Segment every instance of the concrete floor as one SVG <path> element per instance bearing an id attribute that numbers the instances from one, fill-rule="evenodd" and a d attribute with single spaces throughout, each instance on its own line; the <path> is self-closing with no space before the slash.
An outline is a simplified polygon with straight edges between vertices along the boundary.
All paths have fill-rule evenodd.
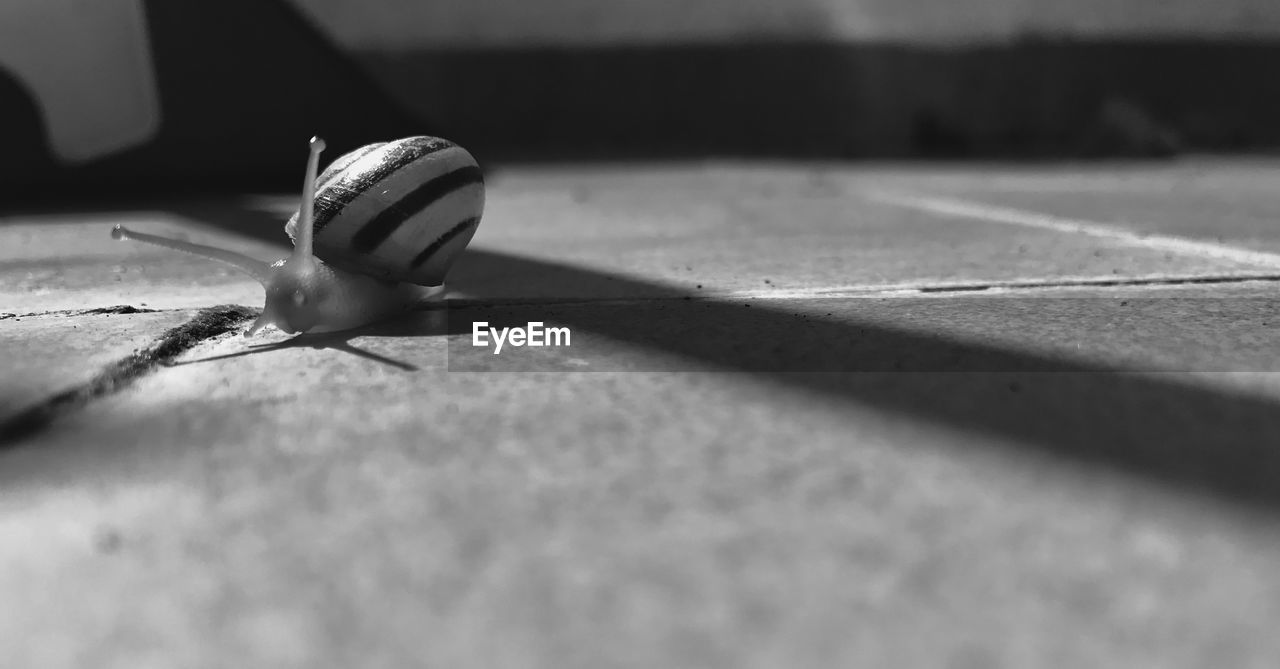
<path id="1" fill-rule="evenodd" d="M 1280 278 L 1280 163 L 1189 160 L 1145 165 L 912 167 L 709 163 L 504 169 L 490 179 L 488 209 L 474 243 L 450 277 L 451 305 L 350 334 L 310 337 L 212 335 L 127 384 L 102 382 L 124 360 L 215 304 L 261 305 L 261 288 L 230 269 L 107 238 L 115 221 L 277 258 L 287 197 L 16 215 L 0 220 L 1 415 L 17 416 L 62 391 L 96 388 L 22 435 L 0 433 L 0 666 L 557 667 L 1131 667 L 1274 666 L 1280 617 L 1280 386 L 1275 284 Z M 478 349 L 469 345 L 473 321 L 508 324 L 540 320 L 572 329 L 569 348 Z"/>

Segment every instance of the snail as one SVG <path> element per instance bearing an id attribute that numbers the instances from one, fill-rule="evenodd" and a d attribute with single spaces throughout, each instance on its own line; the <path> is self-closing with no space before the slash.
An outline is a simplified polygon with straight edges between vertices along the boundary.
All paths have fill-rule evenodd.
<path id="1" fill-rule="evenodd" d="M 446 273 L 474 235 L 485 204 L 483 175 L 474 158 L 464 149 L 442 138 L 419 136 L 365 146 L 339 157 L 317 177 L 319 156 L 326 146 L 322 138 L 312 137 L 299 211 L 284 226 L 294 245 L 291 255 L 271 264 L 228 250 L 132 231 L 118 225 L 111 230 L 113 239 L 140 241 L 227 263 L 249 274 L 263 285 L 267 294 L 262 314 L 244 334 L 251 337 L 269 324 L 287 333 L 326 332 L 356 328 L 403 313 L 427 297 L 441 292 Z"/>

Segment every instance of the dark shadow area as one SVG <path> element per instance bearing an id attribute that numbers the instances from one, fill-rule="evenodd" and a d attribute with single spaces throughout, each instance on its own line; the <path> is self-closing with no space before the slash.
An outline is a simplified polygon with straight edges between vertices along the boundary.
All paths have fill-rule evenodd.
<path id="1" fill-rule="evenodd" d="M 11 200 L 22 192 L 19 171 L 48 179 L 55 173 L 54 159 L 45 142 L 46 129 L 44 120 L 30 89 L 0 62 L 0 138 L 5 144 L 6 164 L 0 168 L 0 195 L 5 196 L 0 201 Z"/>
<path id="2" fill-rule="evenodd" d="M 480 316 L 496 325 L 543 320 L 724 369 L 743 372 L 780 385 L 835 397 L 1011 442 L 1064 458 L 1114 468 L 1161 483 L 1272 511 L 1280 507 L 1280 404 L 1253 396 L 1064 358 L 1044 356 L 878 324 L 799 316 L 786 302 L 685 301 L 677 299 L 643 303 L 481 307 L 480 303 L 450 310 L 450 334 L 469 334 L 471 321 Z M 473 248 L 460 261 L 454 285 L 465 285 L 465 276 L 506 277 L 523 286 L 541 276 L 570 276 L 585 293 L 598 286 L 606 294 L 616 294 L 620 284 L 637 294 L 676 296 L 680 291 L 639 280 Z"/>
<path id="3" fill-rule="evenodd" d="M 357 337 L 467 337 L 476 319 L 500 328 L 540 320 L 665 356 L 666 363 L 643 362 L 636 371 L 710 369 L 744 373 L 777 385 L 840 399 L 979 434 L 1069 460 L 1115 469 L 1165 485 L 1272 512 L 1280 508 L 1280 402 L 1141 371 L 1115 368 L 1074 358 L 1033 353 L 850 317 L 822 317 L 786 301 L 693 299 L 682 289 L 622 275 L 474 248 L 461 258 L 449 282 L 456 287 L 511 295 L 537 287 L 572 287 L 571 297 L 529 300 L 465 299 L 432 306 L 399 320 L 345 332 L 302 336 L 188 364 L 303 346 L 332 349 L 410 372 L 417 367 L 350 344 Z M 519 365 L 470 366 L 481 357 L 454 357 L 466 346 L 450 345 L 450 370 L 520 370 Z M 571 370 L 549 355 L 524 368 L 531 371 Z M 921 301 L 916 309 L 941 308 L 950 302 Z M 1227 367 L 1246 370 L 1253 361 L 1246 356 Z M 1217 317 L 1232 319 L 1229 309 Z"/>
<path id="4" fill-rule="evenodd" d="M 405 337 L 464 335 L 478 316 L 496 324 L 544 320 L 677 359 L 672 370 L 708 367 L 745 373 L 765 381 L 983 435 L 1068 459 L 1121 470 L 1153 481 L 1274 512 L 1280 508 L 1280 403 L 1238 392 L 1073 359 L 1036 354 L 855 318 L 826 318 L 800 311 L 786 302 L 691 299 L 684 289 L 628 276 L 475 248 L 463 254 L 450 276 L 449 286 L 479 297 L 448 302 L 448 309 L 416 313 L 405 319 L 350 332 L 305 336 L 232 355 L 243 355 L 298 346 L 330 348 L 410 372 L 415 366 L 350 344 L 356 336 Z M 284 244 L 279 214 L 200 202 L 175 206 L 174 211 L 213 226 Z M 503 299 L 504 295 L 542 295 L 537 300 Z"/>

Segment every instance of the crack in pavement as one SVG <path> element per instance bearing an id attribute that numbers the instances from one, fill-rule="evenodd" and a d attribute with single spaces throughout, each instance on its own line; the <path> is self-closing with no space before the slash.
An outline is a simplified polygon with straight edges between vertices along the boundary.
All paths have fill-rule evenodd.
<path id="1" fill-rule="evenodd" d="M 522 306 L 630 303 L 669 300 L 779 299 L 814 298 L 832 298 L 890 294 L 934 294 L 954 292 L 978 292 L 988 290 L 1028 290 L 1081 287 L 1165 286 L 1280 282 L 1280 274 L 1260 274 L 1256 275 L 1225 275 L 1164 276 L 1066 279 L 983 281 L 968 283 L 937 283 L 875 284 L 797 289 L 721 291 L 697 289 L 693 291 L 677 291 L 664 295 L 601 298 L 517 297 L 510 298 L 452 297 L 423 304 L 415 309 L 420 311 L 459 308 Z M 126 305 L 115 305 L 88 309 L 72 309 L 22 313 L 0 312 L 0 321 L 19 318 L 154 313 L 186 310 L 182 308 L 159 309 Z"/>
<path id="2" fill-rule="evenodd" d="M 165 332 L 148 347 L 109 364 L 87 382 L 49 397 L 34 405 L 0 421 L 0 449 L 12 448 L 24 439 L 43 429 L 59 417 L 84 406 L 93 400 L 113 394 L 125 388 L 157 367 L 166 363 L 200 343 L 231 331 L 244 322 L 257 316 L 259 310 L 237 305 L 221 305 L 201 310 L 190 320 Z M 113 311 L 123 307 L 110 307 L 104 310 L 89 310 L 76 313 L 134 313 L 129 311 Z"/>
<path id="3" fill-rule="evenodd" d="M 119 314 L 156 313 L 162 311 L 173 311 L 167 310 L 135 307 L 131 305 L 114 305 L 114 306 L 75 310 L 76 309 L 21 313 L 12 313 L 8 312 L 0 313 L 0 320 L 19 318 L 51 316 L 109 315 Z"/>
<path id="4" fill-rule="evenodd" d="M 683 300 L 690 301 L 822 299 L 924 295 L 978 292 L 989 290 L 1023 290 L 1032 291 L 1059 288 L 1095 287 L 1106 288 L 1224 284 L 1267 283 L 1280 282 L 1280 274 L 1265 275 L 1191 276 L 1169 276 L 991 281 L 967 283 L 857 285 L 795 289 L 719 291 L 713 290 L 681 291 L 674 288 L 670 293 L 645 296 L 593 298 L 523 297 L 500 298 L 456 297 L 420 306 L 418 310 L 467 309 L 518 306 L 555 306 L 628 304 Z"/>
<path id="5" fill-rule="evenodd" d="M 1241 283 L 1256 282 L 1280 282 L 1280 275 L 1248 275 L 1244 276 L 1197 276 L 1175 277 L 1147 277 L 1104 279 L 1064 279 L 1037 281 L 986 282 L 918 287 L 920 293 L 968 292 L 996 289 L 1031 289 L 1073 287 L 1169 286 Z"/>

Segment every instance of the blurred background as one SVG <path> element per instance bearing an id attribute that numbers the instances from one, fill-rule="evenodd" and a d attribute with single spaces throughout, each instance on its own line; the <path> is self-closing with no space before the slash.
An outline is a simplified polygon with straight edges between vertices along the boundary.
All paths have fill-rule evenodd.
<path id="1" fill-rule="evenodd" d="M 7 0 L 0 7 L 0 190 L 6 201 L 80 194 L 295 188 L 307 136 L 323 134 L 336 154 L 362 143 L 418 133 L 446 136 L 469 148 L 487 166 L 519 161 L 669 159 L 746 156 L 788 159 L 1078 159 L 1162 157 L 1188 152 L 1261 152 L 1280 146 L 1280 6 L 1271 0 L 599 0 Z"/>

